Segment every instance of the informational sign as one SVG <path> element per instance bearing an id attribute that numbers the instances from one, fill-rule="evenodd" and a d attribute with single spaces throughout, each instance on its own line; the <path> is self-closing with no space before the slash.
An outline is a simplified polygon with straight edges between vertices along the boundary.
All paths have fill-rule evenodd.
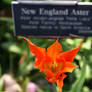
<path id="1" fill-rule="evenodd" d="M 59 37 L 73 35 L 88 37 L 88 36 L 92 36 L 92 3 L 86 4 L 88 3 L 79 3 L 75 5 L 62 5 L 62 3 L 57 3 L 55 4 L 53 0 L 52 3 L 45 3 L 43 0 L 43 3 L 32 2 L 30 3 L 18 3 L 17 1 L 13 1 L 12 4 L 12 12 L 14 20 L 14 25 L 15 29 L 14 32 L 15 36 L 20 35 L 32 36 L 37 37 Z"/>

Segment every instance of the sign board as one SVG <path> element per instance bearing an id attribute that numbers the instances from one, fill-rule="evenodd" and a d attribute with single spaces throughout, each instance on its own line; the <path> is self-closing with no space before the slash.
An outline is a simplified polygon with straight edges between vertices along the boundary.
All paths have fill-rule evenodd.
<path id="1" fill-rule="evenodd" d="M 15 31 L 14 32 L 15 36 L 19 35 L 39 37 L 59 37 L 73 35 L 88 37 L 88 36 L 92 36 L 92 3 L 83 3 L 81 2 L 75 5 L 68 5 L 68 2 L 67 5 L 62 4 L 62 1 L 55 3 L 55 1 L 52 1 L 47 3 L 44 1 L 39 3 L 39 1 L 34 1 L 27 3 L 20 3 L 16 1 L 13 1 L 12 4 L 12 12 L 14 20 Z"/>

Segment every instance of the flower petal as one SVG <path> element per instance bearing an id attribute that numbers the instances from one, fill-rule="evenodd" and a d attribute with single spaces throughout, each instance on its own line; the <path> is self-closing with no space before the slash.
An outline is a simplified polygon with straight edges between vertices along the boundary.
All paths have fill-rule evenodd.
<path id="1" fill-rule="evenodd" d="M 49 47 L 47 48 L 47 52 L 48 56 L 53 57 L 51 58 L 55 58 L 57 54 L 61 52 L 62 51 L 62 47 L 60 43 L 56 40 L 56 42 Z"/>
<path id="2" fill-rule="evenodd" d="M 78 67 L 77 65 L 73 65 L 72 63 L 68 62 L 66 62 L 62 71 L 61 70 L 62 73 L 69 72 L 71 73 L 74 69 Z"/>
<path id="3" fill-rule="evenodd" d="M 62 92 L 63 82 L 64 78 L 68 77 L 66 76 L 68 75 L 63 74 L 62 75 L 56 82 L 59 89 L 59 92 Z"/>
<path id="4" fill-rule="evenodd" d="M 44 55 L 44 51 L 46 51 L 45 48 L 41 48 L 35 45 L 28 39 L 24 37 L 23 37 L 29 44 L 30 51 L 35 55 L 35 56 L 40 57 Z"/>
<path id="5" fill-rule="evenodd" d="M 53 80 L 53 74 L 51 70 L 48 70 L 45 72 L 47 76 L 45 78 L 50 82 L 55 82 L 55 80 Z"/>
<path id="6" fill-rule="evenodd" d="M 41 48 L 35 45 L 28 39 L 24 37 L 21 37 L 24 39 L 28 42 L 30 50 L 36 57 L 36 58 L 35 62 L 36 60 L 35 65 L 36 67 L 40 65 L 41 62 L 41 60 L 42 62 L 45 57 L 46 53 L 46 49 L 45 48 Z"/>
<path id="7" fill-rule="evenodd" d="M 77 53 L 83 42 L 83 40 L 80 45 L 77 47 L 71 50 L 64 52 L 60 54 L 59 59 L 62 58 L 60 59 L 65 58 L 63 59 L 67 62 L 73 62 L 74 59 Z"/>

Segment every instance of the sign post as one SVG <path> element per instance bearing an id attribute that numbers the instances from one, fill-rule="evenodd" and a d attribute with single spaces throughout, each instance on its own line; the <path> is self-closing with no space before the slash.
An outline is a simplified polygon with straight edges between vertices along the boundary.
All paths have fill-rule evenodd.
<path id="1" fill-rule="evenodd" d="M 72 35 L 85 37 L 92 36 L 92 3 L 86 3 L 74 1 L 30 1 L 20 0 L 18 1 L 13 1 L 12 4 L 12 12 L 14 20 L 14 25 L 15 29 L 14 32 L 15 36 L 21 35 L 24 36 L 42 37 L 46 38 L 50 37 L 51 38 L 61 38 L 63 36 L 68 36 Z"/>

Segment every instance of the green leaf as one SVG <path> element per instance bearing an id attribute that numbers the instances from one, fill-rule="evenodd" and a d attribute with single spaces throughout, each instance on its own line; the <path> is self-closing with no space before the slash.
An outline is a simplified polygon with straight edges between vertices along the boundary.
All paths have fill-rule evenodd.
<path id="1" fill-rule="evenodd" d="M 1 65 L 0 67 L 0 92 L 2 92 L 3 86 L 3 80 L 1 78 L 1 73 L 2 75 L 1 70 Z"/>
<path id="2" fill-rule="evenodd" d="M 8 50 L 11 52 L 19 54 L 21 53 L 21 49 L 16 45 L 11 45 Z"/>
<path id="3" fill-rule="evenodd" d="M 75 83 L 73 87 L 70 92 L 81 92 L 82 87 L 84 82 L 85 82 L 86 70 L 86 62 L 84 57 L 83 60 L 83 65 L 81 71 L 81 73 L 79 74 L 81 74 L 77 81 Z"/>
<path id="4" fill-rule="evenodd" d="M 27 78 L 23 81 L 22 86 L 24 92 L 26 91 L 26 87 L 30 80 L 29 77 L 25 77 Z"/>
<path id="5" fill-rule="evenodd" d="M 12 18 L 2 17 L 0 17 L 0 21 L 9 22 L 9 23 L 13 23 L 13 22 Z"/>
<path id="6" fill-rule="evenodd" d="M 0 92 L 2 92 L 3 88 L 3 81 L 4 80 L 0 79 Z"/>
<path id="7" fill-rule="evenodd" d="M 2 74 L 1 68 L 1 64 L 0 66 L 0 79 Z"/>
<path id="8" fill-rule="evenodd" d="M 11 1 L 13 0 L 4 0 L 2 1 L 8 4 L 11 4 Z"/>
<path id="9" fill-rule="evenodd" d="M 12 52 L 17 54 L 21 54 L 21 52 L 22 52 L 20 47 L 14 43 L 10 42 L 5 42 L 1 45 L 3 49 L 4 47 L 6 49 L 10 52 Z"/>

